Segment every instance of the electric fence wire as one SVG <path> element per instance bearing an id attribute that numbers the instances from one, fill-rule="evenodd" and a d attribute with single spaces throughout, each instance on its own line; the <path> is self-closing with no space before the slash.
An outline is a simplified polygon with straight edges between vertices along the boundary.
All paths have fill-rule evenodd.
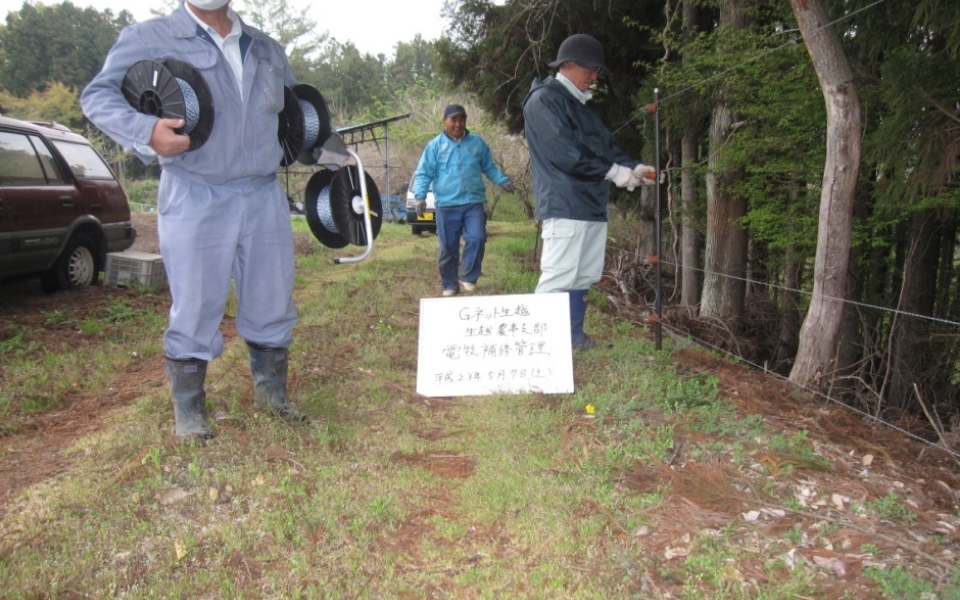
<path id="1" fill-rule="evenodd" d="M 925 315 L 848 299 L 834 297 L 822 294 L 818 296 L 826 300 L 892 313 L 903 316 L 911 317 L 960 328 L 960 323 L 929 315 Z M 718 272 L 694 267 L 684 267 L 705 274 L 711 274 L 745 282 L 749 284 L 759 284 L 774 289 L 798 293 L 809 296 L 813 296 L 812 291 L 791 288 L 771 283 Z M 662 260 L 660 264 L 675 266 L 678 272 L 683 266 L 677 263 Z"/>
<path id="2" fill-rule="evenodd" d="M 320 118 L 316 109 L 310 102 L 302 99 L 297 99 L 303 115 L 304 125 L 303 148 L 308 149 L 312 149 L 316 144 L 319 138 L 320 126 Z"/>
<path id="3" fill-rule="evenodd" d="M 938 444 L 915 434 L 877 416 L 869 413 L 820 391 L 793 381 L 776 372 L 696 336 L 690 332 L 670 325 L 661 318 L 656 322 L 661 326 L 667 328 L 679 336 L 688 337 L 704 346 L 730 356 L 796 388 L 810 393 L 868 419 L 878 423 L 918 441 L 943 451 L 960 460 L 960 454 L 942 444 Z M 960 323 L 934 317 L 851 300 L 821 295 L 825 299 L 903 316 L 924 319 L 937 323 L 960 327 Z M 696 268 L 688 267 L 705 274 L 711 274 L 752 284 L 759 284 L 769 288 L 812 296 L 811 292 L 732 275 Z M 660 261 L 664 265 L 670 265 L 679 269 L 681 265 L 668 261 Z M 658 296 L 662 294 L 662 290 L 655 290 Z M 932 423 L 932 427 L 938 427 Z"/>
<path id="4" fill-rule="evenodd" d="M 663 323 L 663 326 L 672 331 L 678 336 L 695 338 L 697 342 L 710 349 L 733 357 L 742 362 L 797 389 L 802 390 L 819 397 L 844 409 L 850 411 L 924 444 L 944 452 L 955 458 L 960 459 L 959 453 L 944 445 L 935 443 L 881 418 L 830 396 L 823 392 L 795 382 L 763 366 L 759 365 L 699 338 L 694 337 L 690 333 Z"/>
<path id="5" fill-rule="evenodd" d="M 331 184 L 319 190 L 316 204 L 318 215 L 324 226 L 330 231 L 338 234 L 340 233 L 333 216 L 330 200 Z"/>
<path id="6" fill-rule="evenodd" d="M 185 111 L 185 123 L 184 132 L 188 134 L 194 130 L 199 122 L 201 110 L 199 99 L 195 91 L 185 79 L 175 78 L 183 96 Z"/>

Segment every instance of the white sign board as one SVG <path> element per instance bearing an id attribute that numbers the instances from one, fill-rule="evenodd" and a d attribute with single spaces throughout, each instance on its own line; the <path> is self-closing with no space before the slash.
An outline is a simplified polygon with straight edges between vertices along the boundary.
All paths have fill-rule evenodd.
<path id="1" fill-rule="evenodd" d="M 465 296 L 421 299 L 420 314 L 417 393 L 433 397 L 442 397 L 530 392 L 555 393 L 574 393 L 569 306 L 569 296 L 565 293 L 489 296 Z"/>

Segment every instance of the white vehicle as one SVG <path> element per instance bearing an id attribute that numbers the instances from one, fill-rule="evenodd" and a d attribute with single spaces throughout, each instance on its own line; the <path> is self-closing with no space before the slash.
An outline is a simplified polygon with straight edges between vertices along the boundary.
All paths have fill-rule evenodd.
<path id="1" fill-rule="evenodd" d="M 412 181 L 407 190 L 406 201 L 407 222 L 411 224 L 412 231 L 413 235 L 420 235 L 425 232 L 431 232 L 436 234 L 436 213 L 435 198 L 432 189 L 429 189 L 426 198 L 426 209 L 421 217 L 416 214 L 416 199 L 413 194 Z"/>

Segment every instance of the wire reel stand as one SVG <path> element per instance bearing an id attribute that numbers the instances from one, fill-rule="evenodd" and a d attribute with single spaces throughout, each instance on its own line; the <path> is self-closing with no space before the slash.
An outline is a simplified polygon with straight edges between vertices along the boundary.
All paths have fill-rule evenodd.
<path id="1" fill-rule="evenodd" d="M 355 152 L 346 148 L 339 136 L 330 137 L 332 144 L 325 145 L 325 151 L 334 146 L 339 157 L 333 164 L 335 170 L 325 168 L 315 173 L 308 182 L 305 192 L 304 209 L 311 231 L 323 245 L 337 250 L 351 244 L 366 247 L 363 253 L 357 256 L 333 258 L 335 264 L 360 262 L 371 255 L 382 224 L 382 206 L 379 192 L 374 181 L 364 170 L 362 160 Z M 345 165 L 347 154 L 355 161 L 356 165 Z"/>
<path id="2" fill-rule="evenodd" d="M 214 123 L 214 112 L 212 96 L 202 75 L 190 64 L 174 59 L 168 59 L 162 63 L 150 60 L 139 61 L 130 67 L 124 77 L 121 88 L 125 98 L 131 106 L 141 113 L 162 118 L 184 119 L 185 126 L 174 131 L 179 134 L 186 134 L 190 139 L 189 150 L 197 150 L 209 139 Z"/>

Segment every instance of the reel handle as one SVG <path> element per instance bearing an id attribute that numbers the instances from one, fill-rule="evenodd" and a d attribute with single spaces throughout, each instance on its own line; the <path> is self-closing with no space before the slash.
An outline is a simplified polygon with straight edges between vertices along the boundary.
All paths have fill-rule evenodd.
<path id="1" fill-rule="evenodd" d="M 374 236 L 368 194 L 367 190 L 365 172 L 362 161 L 359 155 L 347 147 L 347 152 L 356 162 L 359 174 L 360 191 L 361 193 L 364 212 L 364 219 L 365 235 L 367 242 L 365 251 L 360 256 L 334 258 L 334 264 L 355 263 L 366 259 L 373 252 L 374 244 Z"/>

